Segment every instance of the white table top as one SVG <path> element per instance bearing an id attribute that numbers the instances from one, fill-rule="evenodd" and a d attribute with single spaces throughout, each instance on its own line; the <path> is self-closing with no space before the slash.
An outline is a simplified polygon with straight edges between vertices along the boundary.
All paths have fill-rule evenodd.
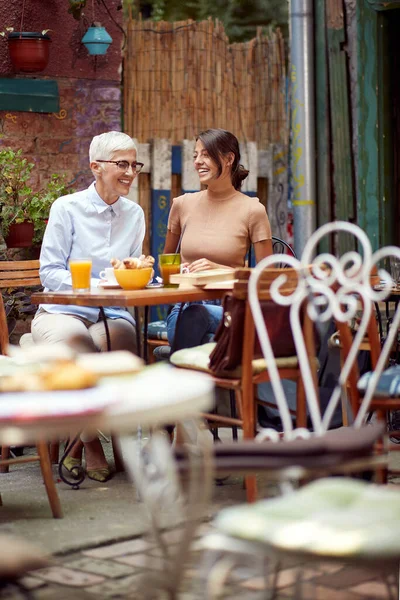
<path id="1" fill-rule="evenodd" d="M 202 411 L 210 409 L 214 401 L 214 387 L 212 379 L 205 374 L 187 370 L 177 369 L 167 364 L 160 364 L 146 368 L 138 375 L 104 379 L 98 387 L 80 391 L 0 394 L 0 443 L 7 445 L 30 443 L 38 439 L 52 440 L 84 429 L 109 431 L 122 434 L 132 432 L 139 424 L 144 426 L 171 423 L 192 417 Z"/>

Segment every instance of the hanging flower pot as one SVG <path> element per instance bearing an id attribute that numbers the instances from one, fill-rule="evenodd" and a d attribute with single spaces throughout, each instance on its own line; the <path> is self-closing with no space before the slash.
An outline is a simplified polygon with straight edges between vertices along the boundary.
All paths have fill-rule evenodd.
<path id="1" fill-rule="evenodd" d="M 100 25 L 94 24 L 90 26 L 82 39 L 82 42 L 86 47 L 90 55 L 104 55 L 112 41 L 111 37 L 108 33 L 105 28 Z"/>
<path id="2" fill-rule="evenodd" d="M 49 59 L 49 48 L 51 39 L 46 30 L 42 32 L 12 32 L 8 34 L 9 55 L 15 71 L 27 73 L 38 72 L 43 71 L 47 66 Z"/>
<path id="3" fill-rule="evenodd" d="M 33 246 L 32 245 L 34 233 L 34 224 L 31 222 L 25 221 L 21 223 L 14 223 L 9 226 L 8 232 L 4 239 L 8 248 L 21 248 Z"/>

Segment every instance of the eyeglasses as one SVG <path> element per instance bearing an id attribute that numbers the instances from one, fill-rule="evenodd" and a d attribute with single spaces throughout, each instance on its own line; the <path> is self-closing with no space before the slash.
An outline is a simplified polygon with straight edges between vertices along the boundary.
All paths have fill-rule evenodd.
<path id="1" fill-rule="evenodd" d="M 133 161 L 135 162 L 129 163 L 130 162 L 123 160 L 119 161 L 105 160 L 101 160 L 99 159 L 95 161 L 97 162 L 108 163 L 112 163 L 116 165 L 119 170 L 123 172 L 125 172 L 129 169 L 130 165 L 132 169 L 136 174 L 140 173 L 140 172 L 144 165 L 144 163 Z"/>

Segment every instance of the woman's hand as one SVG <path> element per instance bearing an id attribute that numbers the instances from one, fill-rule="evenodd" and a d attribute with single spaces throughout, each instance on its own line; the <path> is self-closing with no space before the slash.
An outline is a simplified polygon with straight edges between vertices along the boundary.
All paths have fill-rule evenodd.
<path id="1" fill-rule="evenodd" d="M 204 258 L 196 260 L 189 265 L 189 272 L 193 272 L 191 273 L 198 272 L 218 268 L 221 266 L 205 258 Z"/>

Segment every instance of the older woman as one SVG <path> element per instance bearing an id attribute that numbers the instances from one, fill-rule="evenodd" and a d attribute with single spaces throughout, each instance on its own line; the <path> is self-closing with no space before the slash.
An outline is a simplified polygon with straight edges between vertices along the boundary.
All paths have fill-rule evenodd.
<path id="1" fill-rule="evenodd" d="M 207 188 L 199 192 L 186 194 L 174 199 L 169 216 L 167 236 L 164 253 L 174 253 L 183 230 L 181 250 L 183 264 L 192 272 L 197 272 L 220 267 L 244 267 L 246 253 L 252 243 L 257 262 L 272 253 L 271 229 L 265 208 L 257 198 L 247 196 L 240 191 L 242 183 L 249 173 L 240 163 L 239 141 L 233 134 L 222 129 L 209 129 L 199 134 L 196 141 L 194 156 L 194 167 L 198 174 L 200 183 Z M 188 305 L 183 309 L 191 311 L 190 327 L 179 333 L 179 347 L 192 347 L 208 341 L 214 334 L 222 316 L 222 307 L 209 302 Z M 175 306 L 167 318 L 169 344 L 174 342 L 176 322 L 180 306 Z"/>
<path id="2" fill-rule="evenodd" d="M 121 132 L 112 131 L 94 137 L 89 148 L 90 167 L 95 180 L 88 189 L 57 199 L 52 206 L 48 223 L 43 240 L 40 258 L 40 275 L 45 291 L 50 291 L 71 289 L 71 274 L 67 266 L 70 259 L 88 257 L 92 258 L 92 287 L 98 284 L 100 271 L 109 266 L 111 257 L 140 256 L 145 232 L 144 213 L 140 206 L 125 197 L 143 164 L 137 161 L 137 149 L 131 137 Z M 104 324 L 101 320 L 98 308 L 77 306 L 41 305 L 32 323 L 32 335 L 35 342 L 56 343 L 62 341 L 69 343 L 79 339 L 88 351 L 106 350 L 106 337 Z M 135 322 L 128 311 L 120 307 L 105 308 L 112 349 L 136 350 Z M 88 476 L 98 481 L 105 481 L 110 474 L 100 441 L 83 436 Z M 81 461 L 82 447 L 81 441 L 74 448 L 64 464 L 71 469 Z"/>

